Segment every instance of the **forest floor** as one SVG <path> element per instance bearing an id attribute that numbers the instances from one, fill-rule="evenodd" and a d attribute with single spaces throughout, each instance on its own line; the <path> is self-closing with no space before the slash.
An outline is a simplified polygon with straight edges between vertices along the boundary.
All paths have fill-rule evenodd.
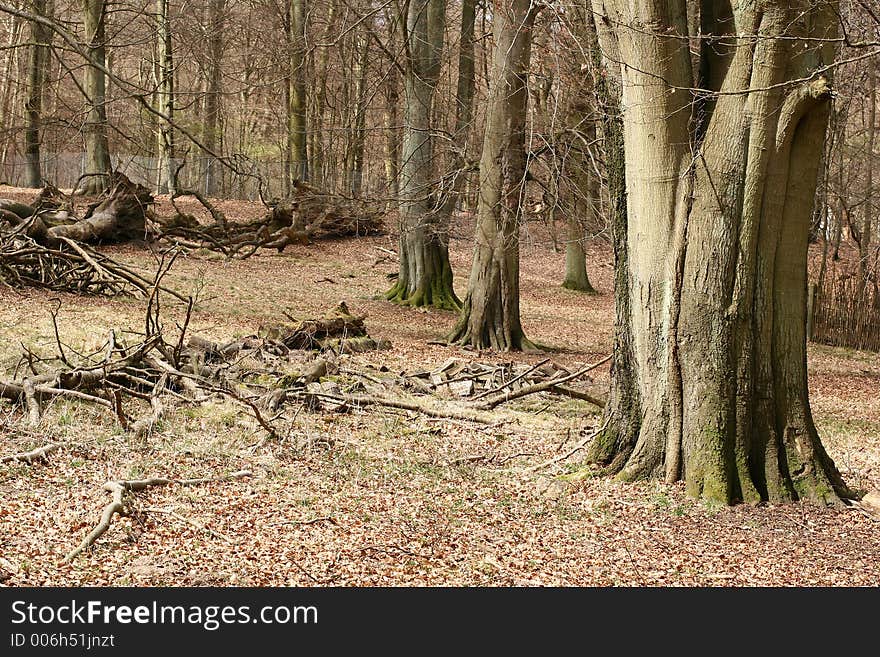
<path id="1" fill-rule="evenodd" d="M 600 477 L 569 475 L 586 472 L 582 450 L 572 451 L 600 421 L 600 410 L 586 402 L 539 394 L 498 407 L 494 424 L 486 425 L 373 407 L 342 413 L 302 410 L 281 440 L 267 440 L 255 420 L 227 399 L 171 409 L 144 441 L 121 430 L 107 409 L 66 400 L 50 404 L 37 431 L 22 430 L 22 408 L 0 400 L 0 458 L 58 440 L 71 444 L 41 463 L 0 463 L 0 583 L 7 585 L 259 586 L 592 585 L 877 585 L 880 581 L 880 523 L 857 510 L 819 508 L 804 504 L 721 507 L 687 499 L 682 487 L 652 482 L 626 484 Z M 611 250 L 596 241 L 589 246 L 590 276 L 600 295 L 588 296 L 560 288 L 565 254 L 553 250 L 546 227 L 534 221 L 524 229 L 522 248 L 522 320 L 527 336 L 547 349 L 543 354 L 478 353 L 434 344 L 453 326 L 454 313 L 403 308 L 379 299 L 397 266 L 385 249 L 397 251 L 392 235 L 291 246 L 282 253 L 264 251 L 247 260 L 226 261 L 205 252 L 178 258 L 166 283 L 198 300 L 188 333 L 221 341 L 252 334 L 287 315 L 319 317 L 341 301 L 365 317 L 371 336 L 390 340 L 392 349 L 345 356 L 353 368 L 386 367 L 395 372 L 430 370 L 452 357 L 490 364 L 550 360 L 572 370 L 610 354 L 613 312 Z M 809 345 L 809 382 L 815 419 L 827 449 L 852 487 L 880 490 L 880 354 Z M 141 300 L 93 298 L 0 286 L 0 376 L 11 376 L 25 346 L 41 355 L 57 353 L 51 311 L 61 302 L 57 317 L 62 342 L 83 353 L 101 348 L 110 330 L 143 329 L 145 304 Z M 201 485 L 152 487 L 133 496 L 128 509 L 91 548 L 68 563 L 61 560 L 94 527 L 110 495 L 101 488 L 106 481 L 157 476 L 175 478 L 214 477 L 243 469 L 253 473 L 247 478 Z M 463 217 L 450 242 L 458 294 L 466 287 L 472 243 Z M 114 246 L 102 250 L 149 273 L 155 265 L 146 247 Z M 232 220 L 260 214 L 257 204 L 226 202 L 224 208 Z M 162 314 L 169 327 L 182 320 L 184 309 L 168 301 Z M 0 186 L 0 196 L 27 199 L 33 193 Z M 607 365 L 591 373 L 597 388 L 607 385 Z"/>

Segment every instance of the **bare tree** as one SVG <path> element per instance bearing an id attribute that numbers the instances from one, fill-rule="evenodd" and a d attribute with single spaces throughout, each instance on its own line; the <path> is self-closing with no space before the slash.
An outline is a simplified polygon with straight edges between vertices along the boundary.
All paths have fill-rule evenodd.
<path id="1" fill-rule="evenodd" d="M 503 351 L 532 349 L 533 345 L 525 336 L 520 322 L 519 301 L 519 234 L 526 174 L 525 129 L 528 97 L 527 82 L 531 51 L 532 30 L 538 8 L 528 0 L 501 0 L 494 5 L 495 45 L 491 88 L 480 165 L 480 182 L 474 256 L 467 293 L 461 316 L 449 337 L 449 341 L 482 349 L 489 348 Z"/>
<path id="2" fill-rule="evenodd" d="M 85 142 L 85 173 L 89 175 L 83 179 L 78 191 L 82 193 L 95 193 L 104 188 L 108 180 L 107 176 L 111 169 L 110 154 L 107 135 L 106 96 L 106 81 L 104 69 L 106 65 L 105 31 L 106 9 L 105 0 L 82 0 L 82 6 L 85 34 L 90 62 L 86 65 L 83 88 L 88 105 L 87 116 L 83 130 Z"/>

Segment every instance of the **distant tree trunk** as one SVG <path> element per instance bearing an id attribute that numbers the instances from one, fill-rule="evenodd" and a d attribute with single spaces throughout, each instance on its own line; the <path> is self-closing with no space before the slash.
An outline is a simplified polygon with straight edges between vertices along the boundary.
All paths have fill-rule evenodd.
<path id="1" fill-rule="evenodd" d="M 330 46 L 324 45 L 315 53 L 314 72 L 314 89 L 311 95 L 313 110 L 311 120 L 310 176 L 321 188 L 325 189 L 329 187 L 326 168 L 326 154 L 330 146 L 330 140 L 325 138 L 324 131 L 328 76 L 328 66 Z M 320 41 L 324 44 L 329 44 L 334 33 L 337 11 L 337 4 L 335 0 L 330 0 L 326 24 Z"/>
<path id="2" fill-rule="evenodd" d="M 406 305 L 458 309 L 461 304 L 454 293 L 448 251 L 448 227 L 440 223 L 434 200 L 434 178 L 435 168 L 432 132 L 434 128 L 432 120 L 433 97 L 439 77 L 445 24 L 446 0 L 412 0 L 408 6 L 406 37 L 407 51 L 405 70 L 405 112 L 402 157 L 399 180 L 400 208 L 399 270 L 397 283 L 386 295 L 389 300 Z"/>
<path id="3" fill-rule="evenodd" d="M 366 88 L 370 50 L 368 37 L 364 36 L 356 40 L 356 65 L 352 73 L 355 80 L 354 98 L 355 104 L 355 111 L 352 128 L 352 133 L 349 143 L 348 186 L 348 192 L 352 198 L 360 198 L 362 191 L 365 144 L 366 133 L 365 129 L 366 105 L 367 101 Z"/>
<path id="4" fill-rule="evenodd" d="M 453 134 L 453 146 L 455 150 L 453 161 L 453 179 L 440 211 L 441 217 L 437 220 L 443 225 L 449 225 L 452 214 L 458 205 L 467 181 L 467 151 L 473 115 L 473 102 L 475 90 L 475 55 L 474 42 L 475 20 L 475 0 L 462 0 L 461 10 L 462 14 L 459 35 L 458 75 L 455 108 L 455 126 Z"/>
<path id="5" fill-rule="evenodd" d="M 156 184 L 157 194 L 173 194 L 176 190 L 174 155 L 175 151 L 173 122 L 175 105 L 174 94 L 174 69 L 172 45 L 172 37 L 169 10 L 169 0 L 156 0 L 158 68 L 157 108 L 166 118 L 159 118 L 158 145 L 158 162 Z"/>
<path id="6" fill-rule="evenodd" d="M 809 408 L 806 372 L 806 268 L 807 242 L 831 93 L 830 79 L 814 72 L 833 61 L 837 3 L 782 0 L 761 4 L 702 3 L 700 78 L 693 75 L 685 0 L 641 2 L 637 10 L 627 0 L 606 0 L 600 19 L 615 28 L 622 65 L 627 204 L 626 282 L 615 293 L 628 298 L 629 312 L 624 327 L 632 350 L 629 367 L 612 370 L 612 393 L 606 412 L 607 428 L 594 439 L 590 455 L 624 480 L 661 476 L 670 482 L 683 480 L 690 495 L 718 502 L 808 500 L 831 504 L 850 493 L 820 442 Z M 631 391 L 629 395 L 615 396 L 615 390 Z M 691 94 L 696 85 L 706 92 Z"/>
<path id="7" fill-rule="evenodd" d="M 577 141 L 566 159 L 565 166 L 568 172 L 566 189 L 573 198 L 568 208 L 565 260 L 565 274 L 562 287 L 591 294 L 597 294 L 588 277 L 585 247 L 586 234 L 589 226 L 593 226 L 597 223 L 600 185 L 589 150 L 597 143 L 597 126 L 598 114 L 595 110 L 597 95 L 591 80 L 599 76 L 594 72 L 601 70 L 601 54 L 592 16 L 585 13 L 575 15 L 576 23 L 573 27 L 587 47 L 594 73 L 581 71 L 568 102 L 568 124 L 577 135 Z"/>
<path id="8" fill-rule="evenodd" d="M 451 342 L 483 349 L 514 351 L 535 348 L 525 336 L 520 323 L 519 300 L 519 234 L 526 170 L 525 135 L 528 96 L 527 81 L 531 50 L 532 29 L 538 8 L 528 0 L 501 0 L 495 3 L 494 28 L 496 42 L 480 169 L 480 182 L 474 256 L 467 294 L 460 319 L 449 337 Z"/>
<path id="9" fill-rule="evenodd" d="M 309 177 L 307 149 L 307 123 L 306 66 L 307 62 L 306 35 L 306 0 L 290 0 L 289 11 L 290 39 L 289 80 L 288 147 L 290 168 L 289 175 L 291 180 L 307 181 Z"/>
<path id="10" fill-rule="evenodd" d="M 867 173 L 865 192 L 865 207 L 859 242 L 859 269 L 863 285 L 867 286 L 869 282 L 872 235 L 872 223 L 874 215 L 874 197 L 873 186 L 874 182 L 873 169 L 874 153 L 876 141 L 877 100 L 878 84 L 877 63 L 871 59 L 868 64 L 869 69 L 868 80 L 869 107 L 867 128 L 868 132 L 866 163 Z"/>
<path id="11" fill-rule="evenodd" d="M 83 131 L 86 151 L 85 173 L 89 175 L 83 179 L 77 191 L 84 194 L 94 194 L 103 190 L 109 182 L 109 174 L 112 168 L 107 137 L 106 98 L 106 81 L 104 71 L 98 67 L 106 65 L 105 30 L 105 0 L 82 0 L 85 36 L 90 57 L 96 65 L 86 65 L 83 87 L 88 105 L 88 112 Z"/>
<path id="12" fill-rule="evenodd" d="M 567 222 L 567 236 L 565 256 L 565 277 L 562 284 L 564 288 L 589 294 L 597 294 L 589 279 L 586 267 L 586 256 L 583 242 L 585 234 L 584 227 L 581 223 L 576 213 L 570 213 Z"/>
<path id="13" fill-rule="evenodd" d="M 32 22 L 31 27 L 31 39 L 28 81 L 28 95 L 25 106 L 25 152 L 27 169 L 26 182 L 28 186 L 36 188 L 42 186 L 41 155 L 41 131 L 44 88 L 48 74 L 51 41 L 54 33 L 51 29 L 40 23 Z M 54 0 L 33 0 L 33 10 L 36 15 L 52 18 L 54 13 Z"/>
<path id="14" fill-rule="evenodd" d="M 398 169 L 400 145 L 400 133 L 398 113 L 399 96 L 398 79 L 396 72 L 393 68 L 387 72 L 384 86 L 385 104 L 383 115 L 384 141 L 384 168 L 389 209 L 396 203 L 399 192 L 398 187 Z"/>
<path id="15" fill-rule="evenodd" d="M 20 49 L 18 45 L 22 35 L 23 27 L 23 20 L 16 16 L 7 16 L 8 23 L 4 26 L 7 31 L 8 37 L 4 50 L 4 63 L 0 83 L 2 87 L 0 91 L 0 133 L 5 134 L 13 123 L 13 109 L 17 103 L 17 96 L 19 85 L 15 83 L 18 76 L 14 73 L 17 66 Z M 5 138 L 0 156 L 0 165 L 5 166 L 12 140 Z"/>
<path id="16" fill-rule="evenodd" d="M 224 43 L 226 0 L 210 0 L 208 19 L 209 41 L 209 59 L 205 101 L 204 105 L 205 117 L 203 140 L 206 149 L 216 153 L 220 145 L 220 118 L 222 75 L 222 63 Z M 216 158 L 210 154 L 205 154 L 205 195 L 216 196 L 219 191 L 219 167 Z"/>

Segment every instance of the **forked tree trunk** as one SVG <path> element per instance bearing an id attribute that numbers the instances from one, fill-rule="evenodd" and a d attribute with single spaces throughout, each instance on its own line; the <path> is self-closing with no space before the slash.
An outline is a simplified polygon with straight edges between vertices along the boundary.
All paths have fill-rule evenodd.
<path id="1" fill-rule="evenodd" d="M 480 182 L 474 256 L 467 294 L 461 316 L 449 338 L 451 342 L 483 349 L 506 351 L 535 348 L 525 336 L 520 322 L 519 301 L 519 233 L 526 172 L 525 132 L 528 95 L 527 80 L 531 49 L 532 28 L 538 8 L 527 0 L 500 0 L 495 3 L 494 30 L 496 38 L 492 78 L 480 167 Z"/>
<path id="2" fill-rule="evenodd" d="M 439 77 L 445 22 L 446 0 L 413 0 L 409 3 L 406 21 L 407 55 L 405 69 L 405 112 L 399 183 L 400 206 L 399 270 L 396 285 L 385 295 L 389 300 L 406 305 L 458 309 L 461 303 L 454 293 L 448 251 L 448 225 L 441 221 L 442 213 L 437 213 L 433 199 L 435 168 L 432 137 L 433 123 L 432 118 L 433 98 Z"/>
<path id="3" fill-rule="evenodd" d="M 106 84 L 105 73 L 99 66 L 104 66 L 106 61 L 105 38 L 105 0 L 82 0 L 85 36 L 91 58 L 98 66 L 86 65 L 83 89 L 89 106 L 84 131 L 86 159 L 85 164 L 85 173 L 89 175 L 83 179 L 77 191 L 86 194 L 98 193 L 108 185 L 111 164 L 106 129 Z"/>
<path id="4" fill-rule="evenodd" d="M 25 152 L 27 171 L 27 184 L 31 187 L 40 187 L 42 183 L 41 156 L 41 130 L 44 87 L 48 73 L 48 68 L 53 31 L 41 23 L 32 22 L 30 28 L 32 43 L 29 48 L 30 52 L 28 79 L 28 95 L 25 106 Z M 53 19 L 54 9 L 54 0 L 33 0 L 33 10 L 35 14 Z"/>
<path id="5" fill-rule="evenodd" d="M 659 476 L 670 482 L 684 479 L 689 495 L 722 502 L 807 499 L 830 504 L 850 494 L 819 440 L 808 402 L 805 341 L 807 240 L 831 91 L 829 78 L 813 72 L 833 61 L 837 3 L 802 0 L 754 4 L 702 3 L 702 76 L 695 81 L 688 46 L 686 0 L 643 2 L 637 14 L 629 1 L 607 0 L 600 14 L 604 25 L 616 25 L 620 58 L 622 69 L 627 206 L 625 277 L 616 293 L 629 301 L 628 317 L 616 316 L 631 350 L 629 367 L 614 367 L 607 429 L 596 438 L 590 454 L 625 480 Z M 695 82 L 710 93 L 690 94 Z"/>

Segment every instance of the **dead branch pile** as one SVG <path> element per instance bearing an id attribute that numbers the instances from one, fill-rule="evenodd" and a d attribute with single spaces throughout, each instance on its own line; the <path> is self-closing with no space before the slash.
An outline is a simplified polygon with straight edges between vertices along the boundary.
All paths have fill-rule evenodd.
<path id="1" fill-rule="evenodd" d="M 0 225 L 0 281 L 14 288 L 34 287 L 79 294 L 114 296 L 122 294 L 146 297 L 154 283 L 133 269 L 85 245 L 64 237 L 54 246 L 47 246 L 18 231 L 4 232 Z M 176 292 L 163 288 L 167 292 L 183 301 L 187 300 Z"/>
<path id="2" fill-rule="evenodd" d="M 201 248 L 219 252 L 228 257 L 248 257 L 261 248 L 271 248 L 280 251 L 292 244 L 307 244 L 316 239 L 335 238 L 379 234 L 384 229 L 380 208 L 364 202 L 348 199 L 321 191 L 305 183 L 295 181 L 293 194 L 286 200 L 267 203 L 268 211 L 264 217 L 255 221 L 240 223 L 229 222 L 224 213 L 198 192 L 187 190 L 176 193 L 171 199 L 177 213 L 171 218 L 154 217 L 154 231 L 158 237 L 189 248 Z M 183 211 L 177 206 L 176 199 L 191 195 L 206 209 L 213 219 L 212 224 L 202 225 L 194 216 Z"/>
<path id="3" fill-rule="evenodd" d="M 112 330 L 101 349 L 92 354 L 75 354 L 57 338 L 57 353 L 45 359 L 29 350 L 22 357 L 25 373 L 0 381 L 0 398 L 20 403 L 26 410 L 31 426 L 39 423 L 46 403 L 55 398 L 74 399 L 104 407 L 114 414 L 120 425 L 137 436 L 146 436 L 165 412 L 165 399 L 170 396 L 184 403 L 200 403 L 217 394 L 236 401 L 271 435 L 278 435 L 278 430 L 266 413 L 277 410 L 285 401 L 296 400 L 309 384 L 328 374 L 328 364 L 336 355 L 391 346 L 387 341 L 373 339 L 367 334 L 363 316 L 353 316 L 343 302 L 326 317 L 301 321 L 294 325 L 281 325 L 265 331 L 263 336 L 255 335 L 221 344 L 196 336 L 186 339 L 189 311 L 177 340 L 170 342 L 164 338 L 159 317 L 158 286 L 167 267 L 158 274 L 147 307 L 145 330 L 134 344 L 125 344 Z M 324 353 L 324 359 L 314 360 L 314 352 Z"/>

